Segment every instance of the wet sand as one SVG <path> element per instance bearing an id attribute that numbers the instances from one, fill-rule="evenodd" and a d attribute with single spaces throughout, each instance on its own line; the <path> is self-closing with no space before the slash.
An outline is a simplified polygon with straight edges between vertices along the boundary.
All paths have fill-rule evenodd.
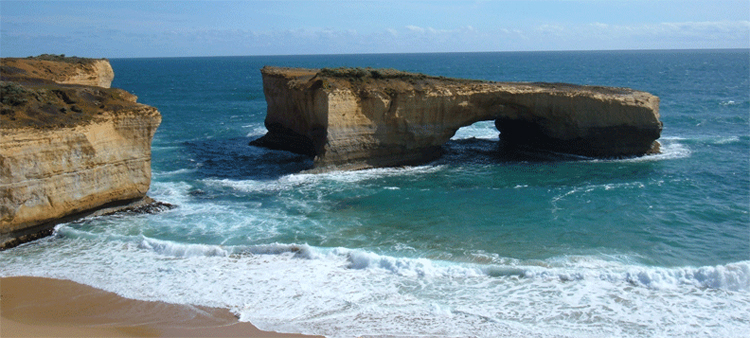
<path id="1" fill-rule="evenodd" d="M 28 277 L 9 277 L 0 279 L 0 337 L 311 337 L 297 334 L 285 334 L 261 331 L 249 323 L 239 322 L 233 314 L 225 309 L 211 308 L 132 300 L 111 293 L 73 282 L 46 278 Z"/>

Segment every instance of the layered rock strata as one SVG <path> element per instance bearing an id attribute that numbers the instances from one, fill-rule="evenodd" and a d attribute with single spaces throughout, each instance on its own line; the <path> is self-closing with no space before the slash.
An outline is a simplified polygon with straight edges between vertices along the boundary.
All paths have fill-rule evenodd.
<path id="1" fill-rule="evenodd" d="M 265 67 L 261 70 L 268 108 L 265 123 L 269 133 L 250 144 L 275 149 L 287 150 L 315 156 L 314 169 L 358 169 L 424 163 L 440 155 L 441 146 L 451 138 L 459 128 L 481 121 L 494 120 L 502 139 L 507 144 L 596 157 L 638 156 L 658 151 L 658 141 L 662 128 L 659 118 L 659 98 L 648 93 L 630 89 L 551 83 L 503 83 L 444 78 L 384 69 L 305 69 Z"/>
<path id="2" fill-rule="evenodd" d="M 0 249 L 48 233 L 57 222 L 70 220 L 99 211 L 141 207 L 153 201 L 145 198 L 150 185 L 151 173 L 151 141 L 162 119 L 156 108 L 137 103 L 136 97 L 120 89 L 91 86 L 92 83 L 109 85 L 112 79 L 111 68 L 106 60 L 95 60 L 91 69 L 88 62 L 45 61 L 45 68 L 36 68 L 41 60 L 13 59 L 2 59 L 0 122 Z M 78 77 L 84 85 L 55 83 L 62 77 L 53 73 L 55 69 L 70 69 L 71 65 L 80 65 L 63 80 L 69 83 Z"/>

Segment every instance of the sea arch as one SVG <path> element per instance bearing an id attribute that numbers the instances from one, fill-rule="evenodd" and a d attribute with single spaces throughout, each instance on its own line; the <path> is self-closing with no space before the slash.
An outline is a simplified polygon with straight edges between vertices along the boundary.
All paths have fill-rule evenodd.
<path id="1" fill-rule="evenodd" d="M 265 67 L 261 70 L 268 109 L 265 124 L 269 132 L 260 139 L 252 141 L 251 145 L 287 150 L 314 156 L 314 169 L 320 171 L 335 169 L 357 169 L 417 164 L 433 160 L 439 156 L 442 145 L 452 137 L 458 129 L 480 121 L 493 121 L 505 143 L 595 157 L 638 156 L 658 151 L 658 139 L 662 129 L 658 110 L 659 98 L 651 94 L 631 89 L 553 83 L 505 83 L 443 78 L 392 70 L 351 68 L 333 69 L 310 69 Z"/>

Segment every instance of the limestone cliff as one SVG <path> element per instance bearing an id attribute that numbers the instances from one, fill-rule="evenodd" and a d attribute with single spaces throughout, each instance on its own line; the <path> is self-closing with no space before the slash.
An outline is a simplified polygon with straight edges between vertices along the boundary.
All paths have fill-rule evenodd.
<path id="1" fill-rule="evenodd" d="M 74 84 L 95 86 L 109 88 L 114 77 L 114 72 L 109 62 L 105 59 L 92 59 L 51 55 L 41 55 L 43 56 L 24 58 L 3 58 L 0 67 L 0 71 L 6 81 L 23 81 L 23 79 L 41 79 L 62 84 Z"/>
<path id="2" fill-rule="evenodd" d="M 12 63 L 2 59 L 3 70 L 0 88 L 2 95 L 0 110 L 0 248 L 16 244 L 27 236 L 30 240 L 37 234 L 47 232 L 57 221 L 77 218 L 103 208 L 126 205 L 144 198 L 149 188 L 151 176 L 151 141 L 162 118 L 156 108 L 137 103 L 136 97 L 122 90 L 87 85 L 93 83 L 109 85 L 111 69 L 107 61 L 95 60 L 97 66 L 62 76 L 48 73 L 43 69 L 66 69 L 69 62 L 43 61 L 54 63 L 38 69 L 39 60 L 14 59 Z M 6 77 L 8 64 L 28 72 L 19 78 L 19 71 Z M 77 78 L 85 85 L 53 83 L 50 79 L 72 82 Z M 46 78 L 35 78 L 28 75 L 44 73 Z"/>
<path id="3" fill-rule="evenodd" d="M 659 119 L 659 97 L 631 89 L 544 83 L 502 83 L 443 78 L 383 69 L 298 69 L 265 67 L 261 70 L 268 108 L 265 123 L 269 133 L 250 144 L 277 149 L 283 149 L 315 156 L 315 168 L 356 169 L 422 163 L 439 157 L 441 146 L 451 138 L 459 128 L 484 120 L 494 120 L 503 140 L 511 144 L 598 157 L 635 156 L 657 151 L 662 125 Z"/>

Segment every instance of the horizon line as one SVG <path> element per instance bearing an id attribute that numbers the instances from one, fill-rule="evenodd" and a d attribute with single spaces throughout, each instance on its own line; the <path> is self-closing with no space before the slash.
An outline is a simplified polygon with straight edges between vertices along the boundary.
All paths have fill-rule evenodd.
<path id="1" fill-rule="evenodd" d="M 343 56 L 366 55 L 407 55 L 430 54 L 461 54 L 504 53 L 545 53 L 568 52 L 647 52 L 670 51 L 740 51 L 745 50 L 750 52 L 750 47 L 728 47 L 726 48 L 676 48 L 654 49 L 650 48 L 638 49 L 583 49 L 577 50 L 573 49 L 567 50 L 529 50 L 507 51 L 463 51 L 441 52 L 393 52 L 371 53 L 321 53 L 299 54 L 259 54 L 215 55 L 174 56 L 146 56 L 124 57 L 82 57 L 80 58 L 103 59 L 154 59 L 177 58 L 219 58 L 242 57 L 280 57 L 303 56 Z M 79 57 L 74 55 L 44 53 L 39 55 L 18 57 L 12 56 L 4 56 L 1 58 L 30 58 L 46 54 L 51 55 L 64 55 L 67 57 Z"/>

